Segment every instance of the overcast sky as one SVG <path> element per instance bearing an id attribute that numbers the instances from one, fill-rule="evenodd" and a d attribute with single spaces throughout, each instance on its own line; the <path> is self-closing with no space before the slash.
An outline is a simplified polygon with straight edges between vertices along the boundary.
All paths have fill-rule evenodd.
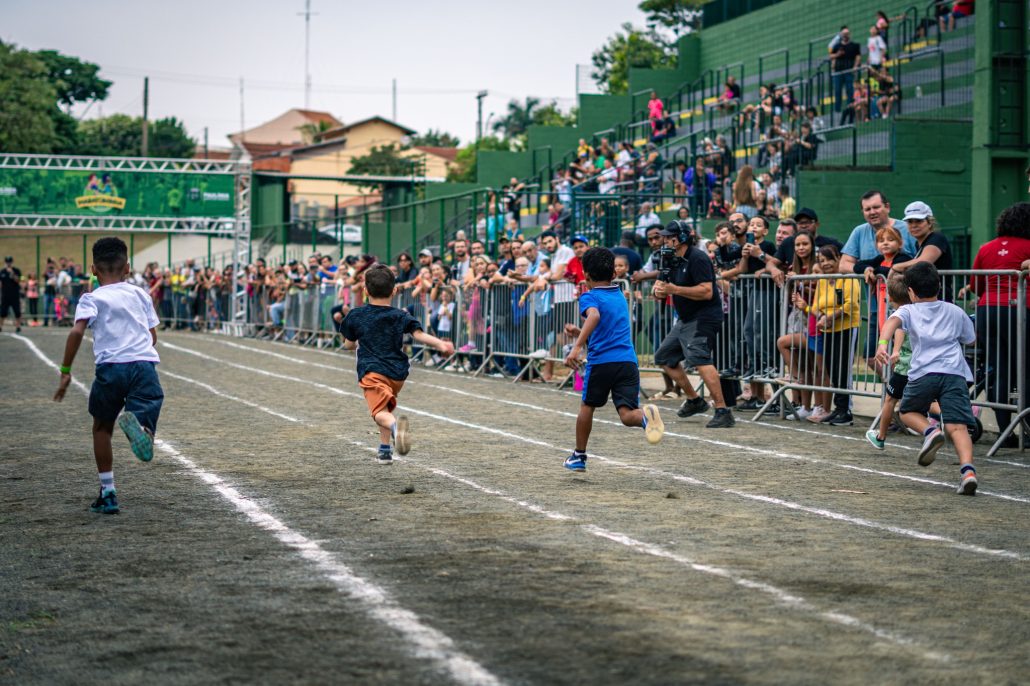
<path id="1" fill-rule="evenodd" d="M 346 123 L 377 114 L 391 117 L 391 79 L 398 79 L 397 120 L 415 130 L 444 129 L 467 141 L 475 136 L 477 90 L 491 91 L 484 103 L 484 121 L 492 112 L 501 115 L 510 99 L 531 95 L 558 100 L 563 110 L 574 104 L 576 64 L 589 64 L 591 53 L 625 21 L 644 24 L 636 0 L 519 0 L 504 2 L 453 0 L 446 2 L 312 0 L 310 69 L 312 80 L 311 109 L 327 110 Z M 210 146 L 227 146 L 226 135 L 240 129 L 239 77 L 245 81 L 244 114 L 248 129 L 304 102 L 304 0 L 223 0 L 127 1 L 0 0 L 0 39 L 28 49 L 54 49 L 101 65 L 103 77 L 115 82 L 106 101 L 91 108 L 86 117 L 116 113 L 142 114 L 142 76 L 150 75 L 150 117 L 178 116 L 198 142 L 208 126 Z"/>

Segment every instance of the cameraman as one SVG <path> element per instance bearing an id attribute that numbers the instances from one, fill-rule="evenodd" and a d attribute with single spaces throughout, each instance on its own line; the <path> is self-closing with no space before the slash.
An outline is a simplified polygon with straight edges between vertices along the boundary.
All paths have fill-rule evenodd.
<path id="1" fill-rule="evenodd" d="M 697 369 L 715 404 L 715 416 L 707 423 L 706 428 L 730 428 L 736 421 L 724 401 L 720 380 L 712 356 L 716 338 L 720 330 L 723 316 L 720 294 L 715 282 L 715 273 L 709 255 L 694 246 L 696 235 L 686 223 L 672 221 L 661 233 L 665 241 L 665 250 L 659 262 L 664 266 L 670 249 L 676 259 L 669 259 L 670 266 L 660 273 L 653 290 L 655 296 L 661 298 L 671 295 L 679 319 L 662 342 L 654 359 L 678 385 L 686 391 L 688 398 L 677 413 L 681 417 L 688 417 L 706 410 L 709 406 L 694 390 L 681 363 Z"/>

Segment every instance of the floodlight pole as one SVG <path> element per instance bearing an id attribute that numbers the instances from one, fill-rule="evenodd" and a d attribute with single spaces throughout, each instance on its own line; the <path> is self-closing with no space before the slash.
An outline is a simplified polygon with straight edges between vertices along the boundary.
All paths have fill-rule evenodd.
<path id="1" fill-rule="evenodd" d="M 143 97 L 143 113 L 142 130 L 141 157 L 148 157 L 148 115 L 149 93 L 149 78 L 144 76 Z"/>

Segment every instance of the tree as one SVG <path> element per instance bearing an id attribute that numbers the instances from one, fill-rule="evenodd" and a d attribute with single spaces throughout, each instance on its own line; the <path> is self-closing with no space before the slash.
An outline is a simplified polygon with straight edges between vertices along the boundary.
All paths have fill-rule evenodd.
<path id="1" fill-rule="evenodd" d="M 439 147 L 460 147 L 460 142 L 458 138 L 447 132 L 430 129 L 424 133 L 411 136 L 409 143 L 412 146 Z"/>
<path id="2" fill-rule="evenodd" d="M 670 47 L 652 30 L 643 30 L 635 28 L 629 23 L 623 23 L 621 31 L 610 37 L 604 45 L 592 54 L 594 70 L 592 76 L 603 91 L 609 94 L 626 94 L 628 90 L 629 68 L 663 68 L 676 67 L 677 55 L 674 49 Z"/>
<path id="3" fill-rule="evenodd" d="M 458 152 L 454 161 L 449 167 L 447 177 L 447 182 L 460 182 L 471 183 L 477 180 L 477 147 L 474 142 L 461 148 Z M 507 151 L 511 150 L 511 142 L 498 137 L 489 136 L 479 139 L 478 150 L 486 150 Z"/>
<path id="4" fill-rule="evenodd" d="M 309 122 L 295 128 L 301 133 L 303 141 L 307 144 L 311 144 L 317 142 L 323 133 L 333 128 L 332 122 L 324 120 L 320 120 L 316 122 Z"/>
<path id="5" fill-rule="evenodd" d="M 46 65 L 48 78 L 56 90 L 58 102 L 70 113 L 71 108 L 75 103 L 105 100 L 112 82 L 99 78 L 98 74 L 100 67 L 95 64 L 82 61 L 75 57 L 67 56 L 52 50 L 44 50 L 34 53 Z"/>
<path id="6" fill-rule="evenodd" d="M 58 134 L 50 115 L 52 109 L 56 109 L 56 93 L 53 86 L 46 77 L 47 71 L 46 65 L 34 54 L 0 42 L 0 151 L 46 153 L 53 151 L 58 142 Z"/>
<path id="7" fill-rule="evenodd" d="M 78 154 L 112 156 L 137 156 L 141 155 L 142 137 L 142 118 L 121 114 L 117 114 L 109 117 L 83 121 L 79 127 L 79 142 L 77 148 Z M 165 157 L 182 158 L 192 156 L 197 143 L 188 136 L 182 123 L 173 117 L 153 121 L 149 127 L 148 134 L 148 155 L 152 157 Z"/>
<path id="8" fill-rule="evenodd" d="M 347 174 L 365 176 L 412 176 L 417 160 L 402 157 L 399 153 L 403 151 L 392 143 L 377 147 L 373 146 L 370 152 L 366 155 L 352 158 Z M 382 184 L 373 181 L 366 183 L 358 183 L 359 187 L 376 187 Z"/>
<path id="9" fill-rule="evenodd" d="M 540 98 L 527 97 L 523 106 L 516 100 L 511 100 L 507 106 L 507 115 L 493 124 L 493 131 L 503 133 L 506 138 L 513 139 L 525 133 L 533 122 L 533 112 L 540 104 Z"/>
<path id="10" fill-rule="evenodd" d="M 578 118 L 578 108 L 572 107 L 567 115 L 563 113 L 558 107 L 556 101 L 552 100 L 551 102 L 535 110 L 532 115 L 532 122 L 534 125 L 547 126 L 575 126 Z"/>
<path id="11" fill-rule="evenodd" d="M 637 7 L 646 14 L 646 24 L 648 28 L 654 35 L 662 38 L 662 43 L 668 47 L 673 47 L 681 36 L 700 29 L 703 13 L 702 6 L 712 0 L 643 0 Z M 663 35 L 663 31 L 671 34 L 671 38 Z"/>

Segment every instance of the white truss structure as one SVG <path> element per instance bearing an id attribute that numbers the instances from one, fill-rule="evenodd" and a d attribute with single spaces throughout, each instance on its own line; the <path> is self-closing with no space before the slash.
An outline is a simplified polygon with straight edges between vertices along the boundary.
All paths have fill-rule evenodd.
<path id="1" fill-rule="evenodd" d="M 44 215 L 4 214 L 0 213 L 0 227 L 7 229 L 42 229 L 74 232 L 91 231 L 107 231 L 116 232 L 194 234 L 230 236 L 234 233 L 236 222 L 234 218 L 202 217 L 170 218 L 166 217 L 138 217 L 91 215 Z"/>
<path id="2" fill-rule="evenodd" d="M 105 157 L 85 156 L 0 153 L 0 169 L 47 169 L 77 171 L 111 171 L 164 172 L 210 174 L 217 173 L 236 174 L 242 163 L 234 160 L 179 159 L 167 158 Z"/>

